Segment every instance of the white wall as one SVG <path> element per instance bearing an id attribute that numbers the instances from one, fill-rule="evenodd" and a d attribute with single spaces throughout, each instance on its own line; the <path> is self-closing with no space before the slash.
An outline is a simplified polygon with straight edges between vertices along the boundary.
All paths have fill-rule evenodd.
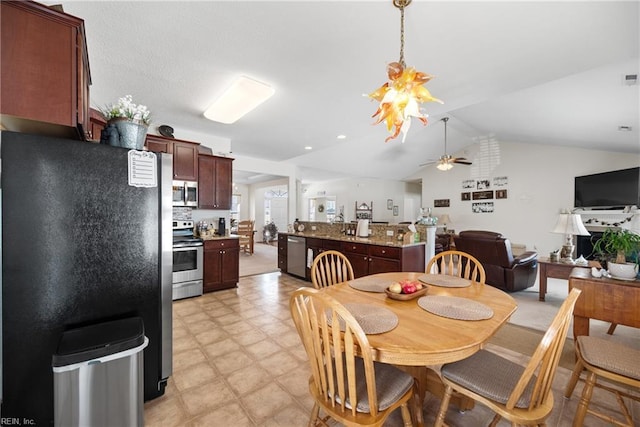
<path id="1" fill-rule="evenodd" d="M 471 209 L 473 201 L 461 201 L 461 193 L 469 190 L 462 190 L 462 181 L 477 178 L 471 175 L 472 167 L 457 165 L 449 171 L 439 171 L 433 166 L 426 167 L 422 179 L 422 193 L 423 207 L 433 207 L 433 199 L 450 199 L 450 208 L 433 208 L 435 217 L 445 212 L 450 215 L 452 222 L 449 226 L 457 232 L 472 229 L 496 231 L 503 234 L 515 243 L 526 244 L 528 250 L 538 249 L 540 256 L 547 256 L 550 251 L 561 248 L 564 236 L 550 232 L 557 220 L 557 215 L 562 208 L 573 209 L 574 187 L 574 177 L 589 174 L 638 166 L 640 162 L 639 155 L 563 147 L 502 142 L 500 146 L 501 161 L 488 178 L 503 176 L 508 178 L 507 193 L 507 199 L 494 200 L 494 213 L 473 213 Z"/>
<path id="2" fill-rule="evenodd" d="M 306 184 L 302 195 L 303 201 L 300 212 L 300 219 L 308 219 L 308 199 L 311 198 L 336 196 L 337 214 L 340 210 L 340 206 L 344 206 L 344 218 L 347 222 L 355 220 L 355 204 L 365 203 L 369 206 L 373 201 L 373 221 L 387 221 L 391 223 L 397 223 L 407 218 L 416 219 L 419 211 L 421 196 L 420 184 L 393 181 L 372 179 L 340 179 L 342 180 L 329 181 L 320 183 Z M 387 209 L 387 199 L 393 200 L 393 205 L 398 206 L 398 216 L 393 216 L 393 209 Z M 415 207 L 415 212 L 406 212 L 407 207 Z"/>
<path id="3" fill-rule="evenodd" d="M 257 231 L 256 241 L 262 241 L 262 233 L 264 225 L 264 218 L 265 212 L 264 208 L 265 200 L 265 193 L 270 190 L 278 191 L 287 191 L 289 198 L 292 192 L 289 189 L 289 182 L 287 178 L 279 180 L 261 183 L 253 184 L 249 186 L 250 197 L 252 200 L 252 204 L 251 208 L 255 209 L 251 216 L 255 221 L 255 228 Z M 286 231 L 286 224 L 283 227 L 277 225 L 279 231 Z M 290 221 L 291 224 L 294 221 Z"/>
<path id="4" fill-rule="evenodd" d="M 235 184 L 234 182 L 232 193 L 240 196 L 240 208 L 238 214 L 238 220 L 246 220 L 253 219 L 250 214 L 250 207 L 252 202 L 248 185 L 244 184 Z"/>
<path id="5" fill-rule="evenodd" d="M 279 162 L 243 156 L 232 156 L 236 158 L 233 163 L 233 170 L 249 171 L 269 175 L 282 176 L 288 191 L 288 223 L 292 223 L 298 210 L 298 178 L 299 172 L 297 166 L 284 162 Z M 251 211 L 256 205 L 257 201 L 250 201 L 250 216 L 257 219 L 259 213 Z"/>
<path id="6" fill-rule="evenodd" d="M 281 180 L 244 186 L 237 185 L 234 193 L 242 194 L 240 218 L 256 219 L 256 231 L 262 232 L 264 213 L 264 192 L 274 187 L 288 191 L 288 225 L 296 218 L 308 219 L 308 198 L 320 196 L 336 196 L 337 212 L 344 205 L 345 221 L 355 220 L 355 202 L 369 204 L 373 200 L 373 216 L 375 221 L 397 222 L 415 220 L 421 207 L 432 207 L 435 217 L 447 212 L 453 221 L 448 227 L 457 231 L 479 229 L 501 232 L 515 243 L 525 244 L 528 250 L 537 250 L 542 257 L 562 246 L 563 236 L 549 232 L 556 223 L 558 211 L 573 208 L 574 176 L 640 166 L 640 158 L 633 154 L 550 146 L 502 142 L 500 146 L 500 164 L 487 176 L 472 176 L 473 167 L 458 165 L 446 172 L 439 171 L 433 165 L 425 167 L 421 176 L 423 185 L 372 179 L 346 179 L 301 185 L 297 177 L 297 167 L 285 163 L 238 157 L 234 162 L 234 168 L 287 176 Z M 462 190 L 462 181 L 480 178 L 507 176 L 507 199 L 493 199 L 494 213 L 472 213 L 471 208 L 473 201 L 460 201 L 461 193 L 474 190 Z M 229 221 L 229 211 L 193 210 L 194 221 L 202 219 L 217 223 L 217 218 L 223 216 Z M 433 199 L 450 199 L 450 208 L 433 208 Z M 387 210 L 387 199 L 392 199 L 399 211 L 399 216 L 393 216 L 393 210 Z M 640 228 L 640 215 L 636 215 L 633 222 L 625 226 L 636 230 Z M 604 214 L 595 216 L 611 222 L 621 217 Z M 464 156 L 474 160 L 474 155 L 465 151 Z M 582 215 L 589 218 L 595 215 Z"/>

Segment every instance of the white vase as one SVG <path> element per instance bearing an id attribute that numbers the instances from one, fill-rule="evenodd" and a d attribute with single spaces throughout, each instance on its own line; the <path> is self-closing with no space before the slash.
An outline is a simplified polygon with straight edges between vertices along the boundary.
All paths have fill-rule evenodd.
<path id="1" fill-rule="evenodd" d="M 629 262 L 622 264 L 620 264 L 609 261 L 607 264 L 608 270 L 612 277 L 616 278 L 627 279 L 634 279 L 638 273 L 638 264 Z"/>

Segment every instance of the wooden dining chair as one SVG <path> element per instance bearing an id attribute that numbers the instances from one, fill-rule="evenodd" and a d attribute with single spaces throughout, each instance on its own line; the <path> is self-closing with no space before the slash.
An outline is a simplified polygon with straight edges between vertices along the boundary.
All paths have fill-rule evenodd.
<path id="1" fill-rule="evenodd" d="M 443 426 L 451 394 L 456 392 L 468 397 L 486 406 L 496 413 L 490 426 L 495 426 L 502 416 L 514 425 L 543 425 L 553 408 L 553 396 L 551 388 L 571 320 L 574 306 L 581 291 L 574 288 L 563 303 L 526 366 L 522 366 L 487 350 L 481 350 L 468 358 L 460 361 L 443 365 L 441 369 L 441 377 L 445 387 L 445 392 L 435 424 L 436 427 Z"/>
<path id="2" fill-rule="evenodd" d="M 327 250 L 317 255 L 314 260 L 311 267 L 311 277 L 312 283 L 316 289 L 319 289 L 349 280 L 354 280 L 354 275 L 352 266 L 344 254 L 334 250 Z"/>
<path id="3" fill-rule="evenodd" d="M 309 389 L 314 401 L 308 426 L 327 425 L 327 421 L 331 418 L 346 426 L 382 426 L 386 419 L 395 409 L 400 408 L 404 426 L 412 426 L 408 404 L 414 393 L 414 380 L 412 376 L 391 365 L 373 361 L 372 351 L 366 335 L 356 320 L 346 308 L 336 300 L 319 290 L 307 287 L 299 289 L 293 293 L 290 299 L 291 314 L 309 360 L 311 371 L 309 382 Z M 321 419 L 320 410 L 326 415 Z"/>
<path id="4" fill-rule="evenodd" d="M 426 268 L 426 273 L 443 274 L 460 277 L 478 282 L 484 284 L 486 279 L 486 274 L 484 268 L 476 258 L 469 254 L 461 251 L 453 250 L 441 252 L 430 259 Z"/>
<path id="5" fill-rule="evenodd" d="M 624 401 L 624 397 L 640 402 L 640 363 L 640 350 L 628 346 L 613 340 L 590 336 L 578 336 L 575 342 L 575 348 L 577 360 L 573 373 L 566 388 L 565 397 L 570 398 L 582 372 L 587 371 L 585 383 L 573 423 L 573 427 L 582 426 L 587 413 L 614 425 L 631 427 L 636 426 L 632 417 Z M 596 411 L 595 407 L 589 408 L 594 386 L 614 394 L 620 406 L 620 414 L 625 418 L 625 422 L 602 412 Z M 598 378 L 621 385 L 625 388 L 637 390 L 635 394 L 626 392 L 617 387 L 612 387 L 598 382 Z"/>
<path id="6" fill-rule="evenodd" d="M 243 220 L 238 222 L 238 227 L 237 234 L 239 237 L 239 241 L 240 249 L 246 253 L 253 254 L 254 250 L 254 231 L 254 227 L 255 221 L 249 220 Z"/>

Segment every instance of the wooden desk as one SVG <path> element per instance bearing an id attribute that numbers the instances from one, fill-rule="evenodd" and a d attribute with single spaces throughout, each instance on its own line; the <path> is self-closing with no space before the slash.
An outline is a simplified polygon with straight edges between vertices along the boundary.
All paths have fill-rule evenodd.
<path id="1" fill-rule="evenodd" d="M 631 282 L 605 278 L 596 278 L 592 277 L 589 270 L 582 268 L 574 268 L 571 272 L 569 280 L 569 289 L 577 288 L 583 290 L 576 303 L 574 311 L 573 333 L 575 337 L 582 335 L 589 335 L 589 319 L 596 319 L 617 324 L 640 328 L 640 280 Z"/>
<path id="2" fill-rule="evenodd" d="M 405 301 L 398 301 L 387 298 L 385 293 L 367 292 L 356 290 L 349 286 L 350 281 L 322 289 L 342 303 L 361 303 L 382 306 L 394 312 L 398 317 L 398 327 L 386 333 L 367 336 L 376 361 L 397 365 L 413 375 L 418 385 L 419 404 L 422 405 L 426 391 L 432 391 L 424 365 L 434 365 L 457 361 L 470 356 L 479 350 L 510 317 L 517 308 L 515 300 L 505 292 L 491 286 L 475 283 L 465 288 L 448 288 L 429 285 L 428 295 L 446 295 L 462 297 L 474 300 L 491 307 L 494 312 L 493 317 L 486 320 L 474 321 L 454 320 L 432 314 L 419 307 L 416 299 Z M 366 276 L 356 280 L 371 280 L 372 276 L 388 283 L 404 279 L 416 280 L 422 273 L 396 272 Z M 419 425 L 422 425 L 422 410 L 415 410 Z M 437 391 L 441 384 L 433 384 Z"/>
<path id="3" fill-rule="evenodd" d="M 576 268 L 576 265 L 559 262 L 551 262 L 548 257 L 538 257 L 539 271 L 539 301 L 545 301 L 545 295 L 547 291 L 547 278 L 554 278 L 568 280 L 573 269 Z M 588 267 L 578 267 L 581 268 L 589 268 L 594 267 L 601 268 L 599 261 L 589 261 Z"/>

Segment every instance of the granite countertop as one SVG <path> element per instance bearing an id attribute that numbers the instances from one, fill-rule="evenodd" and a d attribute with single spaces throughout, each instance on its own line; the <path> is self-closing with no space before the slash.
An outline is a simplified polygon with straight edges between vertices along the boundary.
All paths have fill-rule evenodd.
<path id="1" fill-rule="evenodd" d="M 209 236 L 200 236 L 200 237 L 203 241 L 214 240 L 234 239 L 239 239 L 239 235 L 227 235 L 223 236 L 215 235 L 211 235 Z"/>
<path id="2" fill-rule="evenodd" d="M 369 244 L 402 248 L 414 246 L 425 245 L 423 241 L 411 243 L 404 243 L 401 241 L 389 239 L 352 237 L 350 236 L 340 236 L 323 234 L 319 234 L 311 232 L 298 232 L 294 233 L 284 232 L 279 232 L 279 234 L 296 236 L 308 238 L 314 238 L 331 240 Z"/>

